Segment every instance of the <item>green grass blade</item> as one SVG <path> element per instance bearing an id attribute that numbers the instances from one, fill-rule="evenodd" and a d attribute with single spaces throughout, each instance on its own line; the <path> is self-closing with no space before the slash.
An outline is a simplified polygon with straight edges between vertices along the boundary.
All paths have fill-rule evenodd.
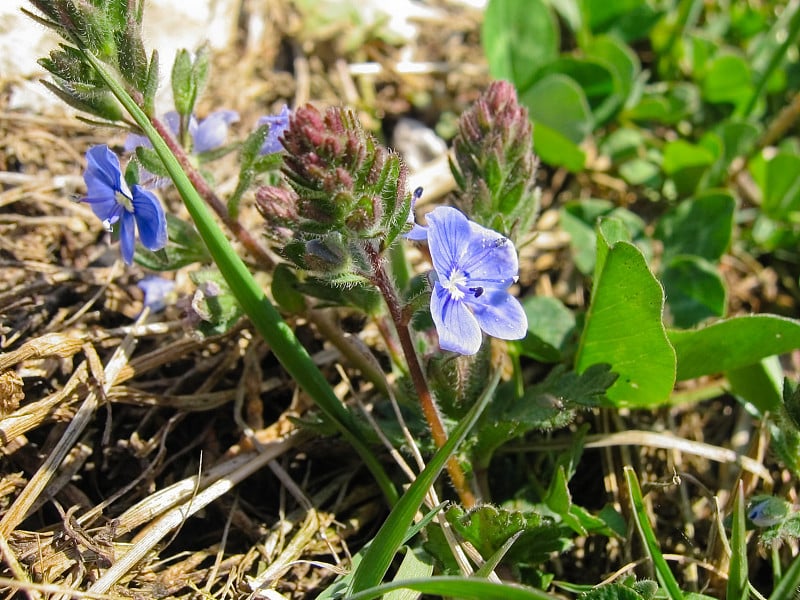
<path id="1" fill-rule="evenodd" d="M 106 71 L 102 63 L 87 50 L 84 55 L 104 80 L 116 97 L 147 136 L 167 169 L 215 263 L 225 278 L 240 305 L 270 347 L 275 356 L 291 376 L 313 399 L 317 405 L 356 450 L 372 473 L 390 503 L 394 503 L 398 497 L 397 492 L 381 464 L 363 441 L 353 418 L 335 395 L 332 389 L 307 352 L 264 293 L 215 221 L 209 209 L 194 187 L 165 142 L 151 124 L 148 118 L 122 86 Z"/>
<path id="2" fill-rule="evenodd" d="M 447 576 L 408 580 L 389 583 L 367 589 L 359 593 L 347 596 L 348 600 L 370 600 L 396 589 L 410 589 L 426 594 L 469 600 L 556 600 L 556 597 L 539 590 L 514 584 L 491 582 L 485 579 L 456 577 Z"/>
<path id="3" fill-rule="evenodd" d="M 746 538 L 745 503 L 743 489 L 740 481 L 733 504 L 733 518 L 731 540 L 731 555 L 729 569 L 729 575 L 726 596 L 727 600 L 745 600 L 749 597 L 748 586 L 748 570 Z"/>
<path id="4" fill-rule="evenodd" d="M 420 579 L 431 578 L 433 571 L 433 559 L 422 548 L 407 548 L 404 558 L 395 575 L 394 580 L 399 581 L 411 579 Z M 415 600 L 420 596 L 417 591 L 406 588 L 402 588 L 389 592 L 384 596 L 384 600 Z"/>
<path id="5" fill-rule="evenodd" d="M 794 2 L 787 5 L 786 10 L 795 10 L 791 16 L 786 35 L 779 46 L 775 47 L 773 52 L 765 69 L 760 75 L 755 85 L 751 95 L 744 107 L 736 116 L 745 118 L 750 117 L 756 105 L 758 98 L 763 92 L 770 78 L 778 67 L 791 46 L 797 42 L 798 36 L 800 36 L 800 4 Z"/>
<path id="6" fill-rule="evenodd" d="M 624 467 L 625 476 L 634 510 L 633 515 L 639 532 L 644 542 L 650 557 L 655 567 L 657 579 L 666 592 L 668 598 L 672 600 L 682 600 L 684 596 L 672 572 L 662 554 L 654 532 L 649 522 L 644 504 L 642 493 L 634 470 L 628 466 Z"/>
<path id="7" fill-rule="evenodd" d="M 423 470 L 397 503 L 376 535 L 354 574 L 351 587 L 351 593 L 360 592 L 380 584 L 405 536 L 408 529 L 425 496 L 445 465 L 447 460 L 472 427 L 492 397 L 499 380 L 500 373 L 496 370 L 491 381 L 479 399 L 453 431 L 444 446 L 437 451 Z"/>
<path id="8" fill-rule="evenodd" d="M 369 551 L 370 542 L 356 554 L 351 558 L 351 572 L 346 574 L 335 581 L 317 597 L 317 600 L 338 600 L 342 598 L 344 593 L 350 586 L 354 576 L 363 557 Z M 447 502 L 442 502 L 427 513 L 413 526 L 409 528 L 400 545 L 406 544 L 411 539 L 432 521 L 440 511 L 446 507 Z"/>
<path id="9" fill-rule="evenodd" d="M 800 555 L 793 560 L 791 565 L 777 584 L 768 600 L 784 600 L 797 597 L 795 595 L 796 590 L 800 588 Z"/>

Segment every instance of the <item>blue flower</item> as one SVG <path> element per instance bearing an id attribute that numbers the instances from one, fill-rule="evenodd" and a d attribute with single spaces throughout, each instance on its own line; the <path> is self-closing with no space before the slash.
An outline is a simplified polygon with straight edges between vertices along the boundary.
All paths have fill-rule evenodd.
<path id="1" fill-rule="evenodd" d="M 207 152 L 222 146 L 226 140 L 229 126 L 239 120 L 239 114 L 232 110 L 218 110 L 210 114 L 204 119 L 198 122 L 194 115 L 190 117 L 187 128 L 192 141 L 192 152 L 196 154 Z M 152 148 L 152 144 L 146 136 L 137 134 L 129 134 L 124 143 L 124 147 L 127 152 L 132 152 L 136 147 L 141 146 Z M 170 111 L 163 116 L 163 120 L 172 133 L 177 137 L 180 127 L 180 115 L 175 111 Z"/>
<path id="2" fill-rule="evenodd" d="M 167 306 L 167 302 L 175 287 L 175 282 L 155 275 L 147 275 L 136 284 L 144 292 L 144 297 L 143 304 L 147 307 L 154 313 L 162 311 Z"/>
<path id="3" fill-rule="evenodd" d="M 239 120 L 239 114 L 232 110 L 218 110 L 210 114 L 204 119 L 198 122 L 194 115 L 190 117 L 187 127 L 188 132 L 192 140 L 192 154 L 199 154 L 219 148 L 226 142 L 229 125 Z M 166 177 L 159 177 L 140 167 L 139 179 L 142 185 L 152 188 L 159 188 L 168 185 L 171 180 Z M 132 152 L 140 146 L 152 149 L 152 143 L 146 136 L 138 134 L 128 134 L 123 145 L 126 152 Z M 180 115 L 175 111 L 171 111 L 164 114 L 163 120 L 176 138 L 180 129 Z"/>
<path id="4" fill-rule="evenodd" d="M 280 141 L 280 137 L 289 126 L 290 111 L 288 106 L 284 105 L 279 114 L 261 117 L 258 121 L 258 126 L 269 125 L 268 133 L 264 143 L 261 148 L 260 155 L 272 154 L 284 150 Z"/>
<path id="5" fill-rule="evenodd" d="M 150 250 L 157 250 L 163 248 L 167 241 L 167 227 L 165 213 L 157 198 L 150 192 L 138 185 L 129 188 L 122 176 L 119 159 L 105 144 L 91 147 L 86 154 L 87 166 L 84 176 L 88 194 L 81 200 L 90 204 L 95 215 L 101 219 L 106 230 L 111 231 L 114 224 L 119 223 L 119 233 L 122 257 L 127 264 L 132 264 L 137 228 L 142 244 Z"/>
<path id="6" fill-rule="evenodd" d="M 509 340 L 524 338 L 527 330 L 527 319 L 520 302 L 509 293 L 508 288 L 518 279 L 518 259 L 513 243 L 502 235 L 468 220 L 464 214 L 452 207 L 438 207 L 427 215 L 427 237 L 435 274 L 435 279 L 431 301 L 431 311 L 441 348 L 467 355 L 476 354 L 482 343 L 482 331 L 494 337 Z"/>
<path id="7" fill-rule="evenodd" d="M 411 229 L 405 235 L 406 238 L 413 241 L 423 241 L 427 240 L 427 228 L 416 224 L 414 220 L 416 203 L 421 197 L 423 193 L 423 187 L 417 187 L 414 191 L 411 198 L 411 204 L 409 214 L 407 221 L 407 225 L 411 225 Z"/>

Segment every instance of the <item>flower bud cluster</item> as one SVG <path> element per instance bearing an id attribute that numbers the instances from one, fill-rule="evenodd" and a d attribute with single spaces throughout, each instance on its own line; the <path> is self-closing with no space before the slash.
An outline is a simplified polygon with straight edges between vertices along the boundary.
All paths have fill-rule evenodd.
<path id="1" fill-rule="evenodd" d="M 257 205 L 267 221 L 267 234 L 279 245 L 283 255 L 302 268 L 332 275 L 350 270 L 353 262 L 368 270 L 363 254 L 368 243 L 380 253 L 407 228 L 411 197 L 406 191 L 406 169 L 399 156 L 382 146 L 364 130 L 353 112 L 342 108 L 330 108 L 324 114 L 309 105 L 295 110 L 281 139 L 285 151 L 283 172 L 290 187 L 268 186 L 260 188 L 256 193 Z"/>
<path id="2" fill-rule="evenodd" d="M 458 133 L 453 142 L 455 160 L 451 162 L 451 168 L 460 189 L 454 204 L 478 223 L 501 232 L 512 239 L 524 235 L 530 230 L 538 210 L 539 195 L 535 185 L 535 173 L 538 161 L 533 151 L 532 127 L 526 108 L 520 105 L 513 85 L 503 80 L 492 83 L 471 108 L 464 112 L 459 121 Z"/>

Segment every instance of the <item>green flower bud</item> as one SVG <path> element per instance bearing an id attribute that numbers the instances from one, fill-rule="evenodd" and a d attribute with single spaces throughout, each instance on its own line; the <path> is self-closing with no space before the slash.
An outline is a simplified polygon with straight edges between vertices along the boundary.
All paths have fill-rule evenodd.
<path id="1" fill-rule="evenodd" d="M 454 204 L 478 223 L 502 233 L 513 240 L 529 232 L 538 211 L 539 195 L 535 185 L 535 173 L 538 161 L 533 152 L 532 128 L 526 107 L 519 105 L 514 87 L 506 81 L 492 82 L 487 91 L 460 118 L 457 135 L 453 142 L 455 161 L 451 161 L 451 168 L 460 189 Z"/>

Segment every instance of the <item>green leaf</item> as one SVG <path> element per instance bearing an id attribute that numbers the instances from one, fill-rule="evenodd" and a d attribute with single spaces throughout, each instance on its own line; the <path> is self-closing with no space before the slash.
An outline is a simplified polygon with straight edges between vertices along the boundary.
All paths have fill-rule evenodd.
<path id="1" fill-rule="evenodd" d="M 211 257 L 205 245 L 194 227 L 171 214 L 167 214 L 168 243 L 162 250 L 154 252 L 140 245 L 137 248 L 134 256 L 137 263 L 149 269 L 157 271 L 173 271 L 188 265 L 197 263 L 202 264 L 207 264 L 211 262 Z"/>
<path id="2" fill-rule="evenodd" d="M 664 215 L 659 221 L 654 234 L 655 239 L 661 240 L 664 246 L 664 262 L 667 263 L 679 255 L 694 255 L 710 261 L 717 261 L 727 249 L 731 240 L 736 201 L 728 190 L 707 191 L 695 197 L 684 200 Z"/>
<path id="3" fill-rule="evenodd" d="M 238 182 L 236 188 L 228 200 L 228 212 L 234 218 L 238 217 L 241 198 L 250 187 L 257 172 L 262 172 L 257 167 L 260 151 L 268 134 L 269 125 L 262 125 L 250 134 L 242 144 L 239 159 L 240 169 Z M 281 153 L 266 155 L 272 165 L 280 165 L 282 161 Z"/>
<path id="4" fill-rule="evenodd" d="M 662 184 L 661 168 L 655 163 L 650 160 L 641 158 L 635 158 L 620 165 L 619 169 L 619 173 L 628 184 L 636 186 L 641 185 L 646 186 L 652 189 L 657 189 Z"/>
<path id="5" fill-rule="evenodd" d="M 560 222 L 562 229 L 570 235 L 570 245 L 576 265 L 583 274 L 590 275 L 594 270 L 597 244 L 596 225 L 601 217 L 611 217 L 624 223 L 629 232 L 630 238 L 638 241 L 644 231 L 645 223 L 639 216 L 606 200 L 589 198 L 584 200 L 569 202 L 560 210 Z"/>
<path id="6" fill-rule="evenodd" d="M 726 377 L 732 393 L 748 402 L 757 409 L 762 416 L 768 412 L 774 414 L 779 413 L 783 400 L 783 389 L 784 373 L 778 356 L 771 356 L 751 365 L 728 371 Z"/>
<path id="7" fill-rule="evenodd" d="M 169 177 L 169 173 L 157 153 L 152 148 L 148 148 L 144 146 L 136 146 L 135 151 L 136 158 L 140 165 L 145 169 L 154 175 L 161 177 Z"/>
<path id="8" fill-rule="evenodd" d="M 579 58 L 568 56 L 562 56 L 545 66 L 537 72 L 537 79 L 559 74 L 569 77 L 577 83 L 581 88 L 593 114 L 592 124 L 605 122 L 624 103 L 624 97 L 620 92 L 620 85 L 609 65 L 591 58 Z"/>
<path id="9" fill-rule="evenodd" d="M 294 269 L 285 263 L 279 263 L 275 268 L 272 279 L 271 288 L 272 296 L 276 303 L 284 310 L 292 314 L 301 314 L 305 312 L 306 308 L 306 303 L 305 296 L 299 290 L 300 283 Z"/>
<path id="10" fill-rule="evenodd" d="M 638 103 L 624 113 L 624 117 L 635 121 L 654 122 L 665 124 L 674 124 L 695 113 L 700 109 L 700 92 L 695 85 L 688 83 L 670 84 L 666 91 L 658 89 L 649 91 L 642 96 Z"/>
<path id="11" fill-rule="evenodd" d="M 662 167 L 665 173 L 674 180 L 679 195 L 686 195 L 695 191 L 702 176 L 714 162 L 716 158 L 712 152 L 705 148 L 682 139 L 666 143 L 663 152 L 663 160 Z"/>
<path id="12" fill-rule="evenodd" d="M 473 545 L 485 559 L 494 555 L 508 539 L 517 534 L 521 534 L 517 544 L 508 551 L 508 559 L 521 562 L 540 563 L 546 561 L 551 553 L 562 551 L 570 545 L 567 529 L 555 523 L 551 517 L 545 517 L 533 511 L 515 511 L 486 505 L 467 511 L 456 504 L 447 510 L 446 516 L 454 531 Z"/>
<path id="13" fill-rule="evenodd" d="M 570 423 L 578 409 L 588 409 L 607 405 L 606 392 L 616 379 L 616 374 L 611 373 L 607 365 L 597 364 L 589 367 L 581 374 L 566 370 L 566 366 L 560 365 L 554 368 L 542 382 L 527 386 L 521 398 L 510 385 L 499 388 L 496 397 L 480 421 L 477 431 L 473 454 L 476 468 L 487 468 L 496 449 L 507 442 L 532 430 L 544 430 L 564 427 Z"/>
<path id="14" fill-rule="evenodd" d="M 780 220 L 788 220 L 791 214 L 800 210 L 800 156 L 784 151 L 778 153 L 763 163 L 763 176 L 759 178 L 755 172 L 754 176 L 761 185 L 762 197 L 762 210 L 769 217 Z"/>
<path id="15" fill-rule="evenodd" d="M 108 92 L 98 91 L 89 94 L 76 91 L 68 82 L 59 82 L 57 85 L 43 79 L 42 84 L 62 101 L 79 111 L 88 113 L 110 122 L 122 121 L 123 113 L 119 103 Z"/>
<path id="16" fill-rule="evenodd" d="M 704 99 L 711 103 L 730 103 L 737 105 L 746 101 L 752 92 L 753 84 L 749 66 L 743 58 L 736 55 L 728 54 L 715 57 L 708 67 L 702 82 L 702 94 Z"/>
<path id="17" fill-rule="evenodd" d="M 159 56 L 157 50 L 153 50 L 147 72 L 146 82 L 142 91 L 144 99 L 143 109 L 148 116 L 152 116 L 155 111 L 155 97 L 158 89 L 159 81 Z"/>
<path id="18" fill-rule="evenodd" d="M 800 555 L 793 559 L 790 567 L 784 572 L 783 576 L 775 586 L 768 600 L 783 600 L 787 598 L 791 598 L 800 585 Z"/>
<path id="19" fill-rule="evenodd" d="M 677 377 L 679 381 L 720 373 L 754 364 L 768 356 L 783 354 L 800 348 L 800 321 L 774 315 L 761 314 L 741 316 L 721 321 L 703 328 L 694 330 L 668 330 L 668 336 L 675 349 L 678 359 Z"/>
<path id="20" fill-rule="evenodd" d="M 629 587 L 619 584 L 613 583 L 600 586 L 580 596 L 580 600 L 644 600 L 644 597 Z"/>
<path id="21" fill-rule="evenodd" d="M 395 581 L 410 579 L 430 577 L 432 575 L 434 566 L 432 561 L 430 555 L 420 548 L 412 548 L 406 547 L 403 559 L 394 577 Z M 384 596 L 384 600 L 415 600 L 419 597 L 418 593 L 412 590 L 405 589 L 401 589 L 390 592 Z"/>
<path id="22" fill-rule="evenodd" d="M 586 160 L 586 155 L 578 146 L 562 134 L 546 125 L 534 121 L 534 148 L 538 156 L 544 163 L 555 166 L 561 166 L 574 173 L 580 172 L 584 167 Z"/>
<path id="23" fill-rule="evenodd" d="M 610 245 L 606 235 L 602 234 L 598 228 L 598 254 L 591 301 L 576 360 L 576 369 L 581 373 L 593 364 L 606 363 L 620 377 L 606 394 L 615 406 L 654 406 L 667 400 L 675 380 L 675 353 L 667 338 L 662 321 L 664 294 L 662 288 L 650 271 L 642 254 L 633 244 L 623 241 Z"/>
<path id="24" fill-rule="evenodd" d="M 622 16 L 634 10 L 644 3 L 644 0 L 617 0 L 610 2 L 603 0 L 583 0 L 582 5 L 583 9 L 587 15 L 588 24 L 593 32 L 602 31 L 611 25 Z"/>
<path id="25" fill-rule="evenodd" d="M 631 95 L 641 71 L 641 63 L 636 53 L 626 44 L 614 36 L 603 35 L 592 38 L 582 49 L 586 55 L 606 65 L 614 75 L 616 93 L 621 101 L 620 105 L 624 105 Z"/>
<path id="26" fill-rule="evenodd" d="M 724 120 L 715 131 L 722 141 L 724 150 L 722 158 L 722 163 L 725 169 L 738 157 L 751 155 L 750 154 L 761 133 L 762 127 L 758 124 L 742 121 Z"/>
<path id="27" fill-rule="evenodd" d="M 492 77 L 512 82 L 520 92 L 528 87 L 538 69 L 557 57 L 560 43 L 558 28 L 552 13 L 542 0 L 491 0 L 484 14 L 482 29 L 482 40 L 484 51 L 488 60 Z"/>
<path id="28" fill-rule="evenodd" d="M 591 133 L 593 126 L 593 119 L 586 95 L 578 83 L 572 78 L 560 73 L 553 73 L 545 76 L 520 94 L 520 102 L 528 108 L 530 117 L 534 124 L 534 145 L 539 152 L 539 124 L 544 125 L 556 131 L 573 143 L 578 145 Z"/>
<path id="29" fill-rule="evenodd" d="M 173 63 L 171 75 L 171 83 L 175 108 L 178 113 L 184 116 L 189 116 L 193 110 L 195 98 L 191 74 L 192 70 L 191 57 L 189 51 L 185 49 L 178 49 Z"/>
<path id="30" fill-rule="evenodd" d="M 198 286 L 192 302 L 192 309 L 200 319 L 197 328 L 202 335 L 207 337 L 224 334 L 232 328 L 244 313 L 241 307 L 223 276 L 217 269 L 204 269 L 190 274 L 192 281 Z"/>
<path id="31" fill-rule="evenodd" d="M 667 302 L 674 326 L 681 328 L 691 327 L 710 317 L 723 317 L 726 304 L 726 290 L 722 278 L 715 267 L 702 258 L 693 256 L 677 256 L 668 263 L 661 275 L 661 280 L 664 287 Z"/>
<path id="32" fill-rule="evenodd" d="M 520 350 L 522 354 L 536 359 L 543 362 L 560 362 L 563 357 L 562 353 L 575 327 L 575 315 L 558 298 L 544 296 L 530 296 L 523 301 L 523 305 L 528 321 L 528 333 L 520 345 Z"/>
<path id="33" fill-rule="evenodd" d="M 544 500 L 548 507 L 562 518 L 564 524 L 570 527 L 577 535 L 582 536 L 587 535 L 587 531 L 576 517 L 571 514 L 572 505 L 571 495 L 568 486 L 568 481 L 563 467 L 559 467 L 556 471 L 554 476 L 551 482 Z"/>
<path id="34" fill-rule="evenodd" d="M 641 130 L 637 128 L 621 127 L 613 131 L 601 142 L 599 147 L 601 154 L 608 156 L 614 164 L 619 163 L 625 160 L 633 159 L 639 156 L 640 149 L 645 145 L 645 139 Z"/>

